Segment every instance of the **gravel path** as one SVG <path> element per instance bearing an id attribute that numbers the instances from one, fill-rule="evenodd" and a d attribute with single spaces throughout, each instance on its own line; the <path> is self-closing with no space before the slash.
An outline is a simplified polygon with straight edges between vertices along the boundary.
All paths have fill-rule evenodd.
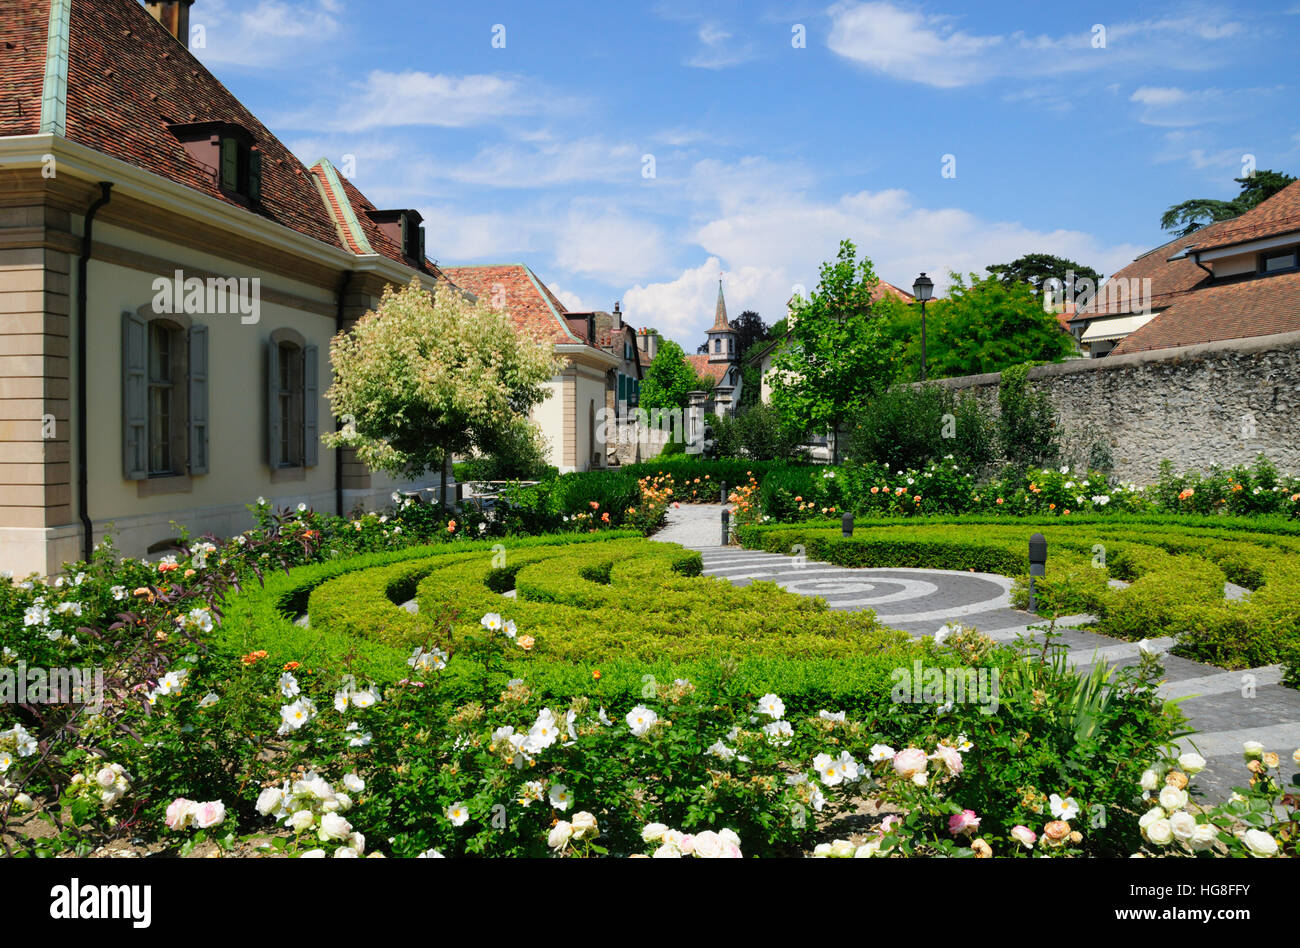
<path id="1" fill-rule="evenodd" d="M 949 621 L 975 627 L 996 640 L 1011 642 L 1044 620 L 1010 606 L 1010 579 L 992 574 L 920 569 L 852 569 L 810 560 L 803 556 L 771 553 L 721 545 L 720 505 L 686 505 L 668 511 L 668 525 L 653 537 L 701 551 L 705 573 L 742 586 L 756 580 L 771 581 L 792 592 L 824 598 L 832 609 L 855 610 L 873 609 L 882 623 L 921 636 L 932 635 Z M 1243 741 L 1258 740 L 1281 756 L 1287 777 L 1296 770 L 1290 755 L 1300 744 L 1300 691 L 1282 686 L 1280 666 L 1231 671 L 1166 654 L 1162 656 L 1167 677 L 1161 692 L 1168 698 L 1184 698 L 1181 707 L 1198 733 L 1180 742 L 1186 750 L 1195 748 L 1209 763 L 1196 782 L 1208 799 L 1223 798 L 1247 776 L 1241 755 Z M 1058 629 L 1076 667 L 1085 671 L 1101 661 L 1120 666 L 1138 663 L 1140 645 L 1088 631 L 1096 617 L 1083 615 L 1059 619 Z M 1149 641 L 1147 646 L 1166 653 L 1174 644 L 1173 638 Z M 1249 592 L 1229 584 L 1225 597 L 1238 600 Z"/>

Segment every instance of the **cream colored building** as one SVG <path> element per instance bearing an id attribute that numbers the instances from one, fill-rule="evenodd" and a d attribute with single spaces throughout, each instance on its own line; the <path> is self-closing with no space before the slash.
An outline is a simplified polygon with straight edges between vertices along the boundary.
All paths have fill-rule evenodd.
<path id="1" fill-rule="evenodd" d="M 333 513 L 380 506 L 395 487 L 422 488 L 436 480 L 399 484 L 320 444 L 320 434 L 336 426 L 323 395 L 330 383 L 329 339 L 376 305 L 385 287 L 417 278 L 432 289 L 442 276 L 425 258 L 420 215 L 411 209 L 378 210 L 326 161 L 307 169 L 192 56 L 186 47 L 189 2 L 139 4 L 136 0 L 0 0 L 0 39 L 7 43 L 5 81 L 18 105 L 0 110 L 0 570 L 49 573 L 81 557 L 110 530 L 123 554 L 142 555 L 163 549 L 180 531 L 231 535 L 253 522 L 246 506 L 262 496 L 277 506 L 304 504 Z"/>

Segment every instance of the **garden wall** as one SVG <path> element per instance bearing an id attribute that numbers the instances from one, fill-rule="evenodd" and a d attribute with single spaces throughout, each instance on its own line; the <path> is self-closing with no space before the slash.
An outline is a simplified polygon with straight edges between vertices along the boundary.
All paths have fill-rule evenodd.
<path id="1" fill-rule="evenodd" d="M 1155 481 L 1161 459 L 1170 459 L 1176 471 L 1250 462 L 1263 452 L 1285 473 L 1300 473 L 1300 332 L 1289 333 L 1040 366 L 1029 371 L 1030 384 L 1051 396 L 1063 429 L 1064 460 L 1074 464 L 1096 463 L 1107 448 L 1117 478 L 1147 484 Z M 998 373 L 940 380 L 939 384 L 976 393 L 997 409 Z"/>

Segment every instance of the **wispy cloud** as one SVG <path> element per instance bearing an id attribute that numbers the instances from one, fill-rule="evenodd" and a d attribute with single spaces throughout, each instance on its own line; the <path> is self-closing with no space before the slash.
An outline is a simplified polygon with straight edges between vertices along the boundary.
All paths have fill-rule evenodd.
<path id="1" fill-rule="evenodd" d="M 701 47 L 687 60 L 687 64 L 694 67 L 710 69 L 721 69 L 741 64 L 753 58 L 754 49 L 752 44 L 715 22 L 706 22 L 699 27 L 697 34 Z"/>
<path id="2" fill-rule="evenodd" d="M 297 58 L 289 54 L 335 40 L 342 31 L 342 4 L 337 0 L 261 0 L 239 10 L 228 0 L 207 0 L 193 8 L 190 26 L 203 28 L 203 46 L 192 50 L 205 64 L 248 67 L 261 69 L 296 68 Z"/>

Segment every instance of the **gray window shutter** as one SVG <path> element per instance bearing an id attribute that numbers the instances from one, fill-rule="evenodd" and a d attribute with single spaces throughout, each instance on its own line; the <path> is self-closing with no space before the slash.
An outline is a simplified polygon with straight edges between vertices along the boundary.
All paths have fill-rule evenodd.
<path id="1" fill-rule="evenodd" d="M 221 167 L 221 186 L 228 190 L 234 191 L 238 190 L 238 156 L 239 146 L 237 141 L 232 138 L 222 138 L 220 147 Z"/>
<path id="2" fill-rule="evenodd" d="M 279 467 L 280 432 L 282 421 L 280 414 L 279 391 L 279 359 L 278 346 L 273 340 L 268 342 L 267 349 L 267 463 L 273 468 Z"/>
<path id="3" fill-rule="evenodd" d="M 425 246 L 425 228 L 421 225 L 418 230 L 418 250 L 417 261 L 422 267 L 424 262 L 426 253 Z"/>
<path id="4" fill-rule="evenodd" d="M 146 321 L 131 312 L 123 312 L 122 355 L 122 419 L 123 474 L 128 481 L 146 479 L 148 475 L 147 450 L 147 393 L 148 335 Z"/>
<path id="5" fill-rule="evenodd" d="M 260 201 L 261 195 L 262 156 L 260 151 L 252 151 L 249 156 L 249 197 L 255 201 Z"/>
<path id="6" fill-rule="evenodd" d="M 209 469 L 209 398 L 208 327 L 201 325 L 195 325 L 189 330 L 188 347 L 189 380 L 188 389 L 189 415 L 189 470 L 191 474 L 207 474 Z"/>
<path id="7" fill-rule="evenodd" d="M 303 348 L 303 377 L 304 381 L 303 402 L 303 419 L 304 431 L 303 435 L 304 467 L 313 467 L 319 464 L 319 447 L 320 437 L 318 415 L 318 346 L 308 345 Z"/>

